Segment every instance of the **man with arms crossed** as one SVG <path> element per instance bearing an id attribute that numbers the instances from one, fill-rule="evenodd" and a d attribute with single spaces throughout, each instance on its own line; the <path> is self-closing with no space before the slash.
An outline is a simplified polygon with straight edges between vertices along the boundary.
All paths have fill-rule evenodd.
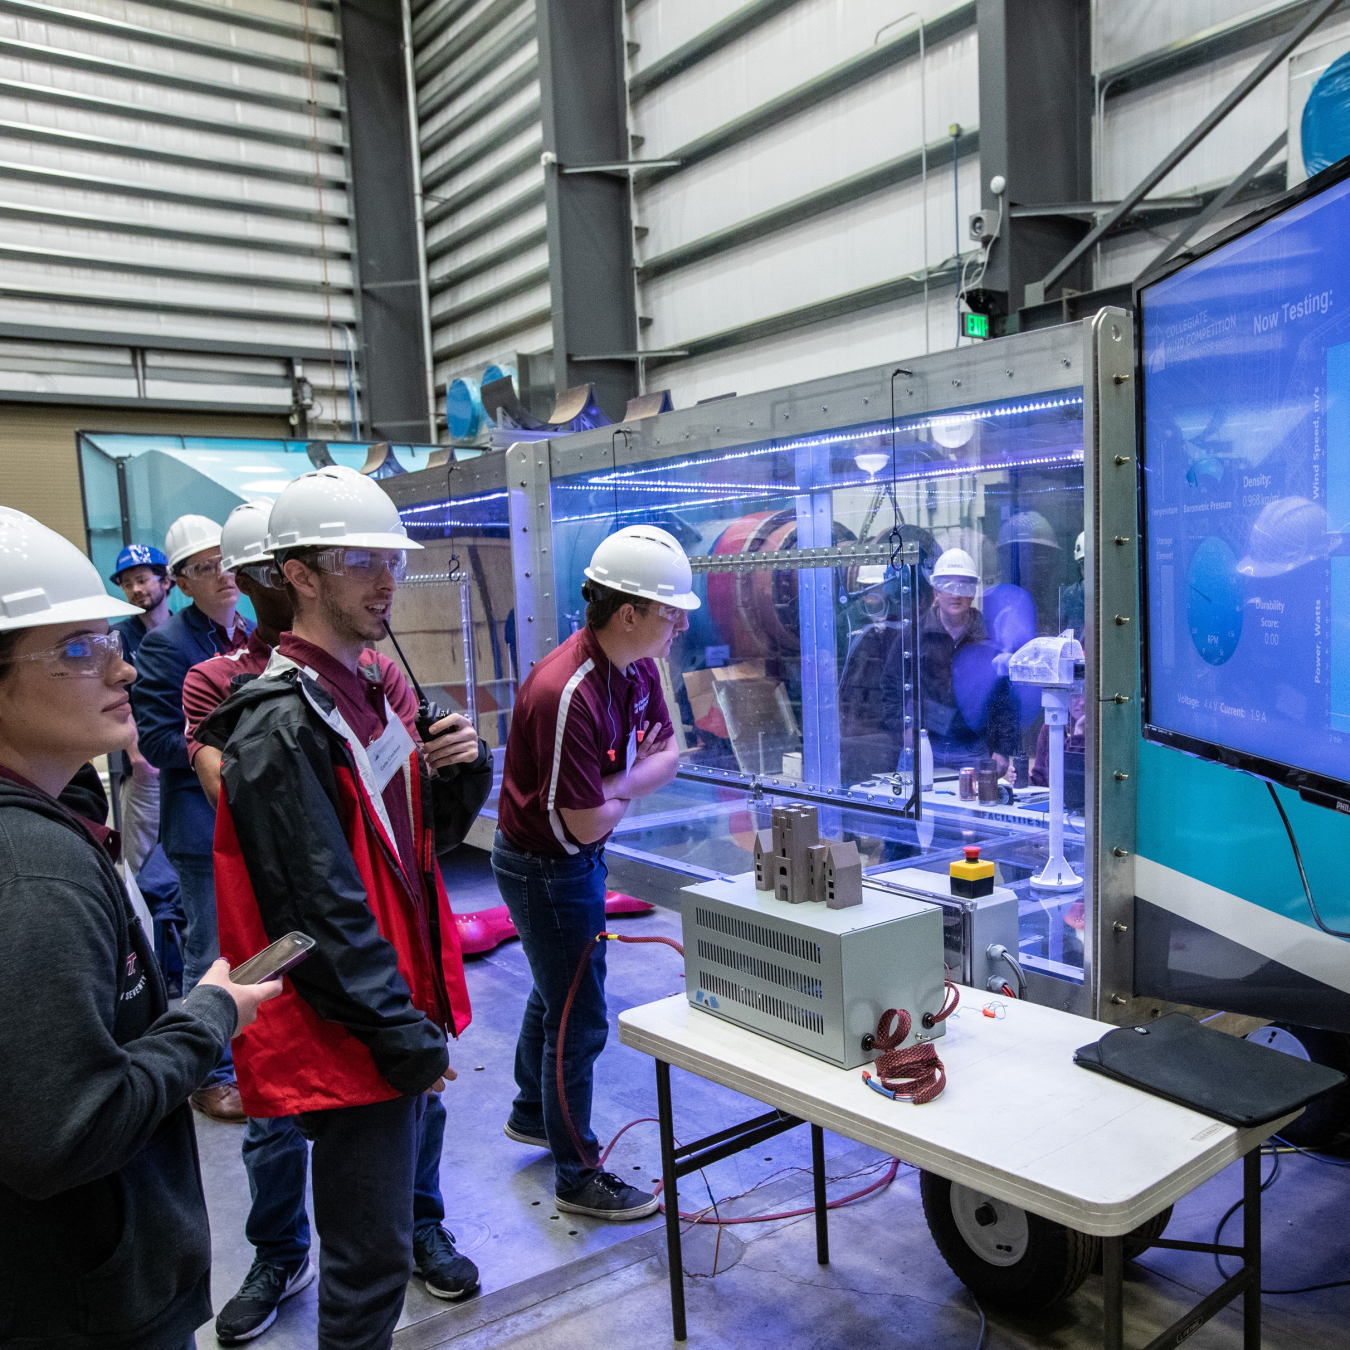
<path id="1" fill-rule="evenodd" d="M 517 1046 L 515 1076 L 519 1090 L 504 1132 L 516 1141 L 552 1150 L 557 1209 L 609 1221 L 640 1219 L 656 1210 L 657 1198 L 598 1168 L 596 1140 L 590 1126 L 594 1063 L 607 1040 L 604 946 L 597 946 L 570 1012 L 564 1077 L 569 1115 L 583 1148 L 579 1151 L 564 1121 L 556 1089 L 558 1027 L 570 984 L 587 945 L 605 927 L 605 841 L 635 798 L 649 795 L 673 780 L 679 764 L 656 662 L 668 656 L 673 638 L 688 628 L 687 612 L 699 607 L 688 560 L 675 537 L 655 526 L 622 528 L 600 543 L 586 571 L 587 624 L 539 662 L 519 690 L 508 740 L 492 866 L 530 965 L 533 981 Z"/>

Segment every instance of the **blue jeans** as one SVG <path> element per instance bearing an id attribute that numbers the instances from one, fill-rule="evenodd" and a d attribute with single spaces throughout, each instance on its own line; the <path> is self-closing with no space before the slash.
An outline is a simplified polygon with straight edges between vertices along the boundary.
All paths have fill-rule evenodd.
<path id="1" fill-rule="evenodd" d="M 608 1027 L 604 990 L 605 944 L 597 947 L 569 1015 L 563 1072 L 566 1097 L 572 1121 L 589 1157 L 580 1157 L 568 1133 L 558 1101 L 556 1045 L 562 1010 L 580 959 L 589 941 L 605 928 L 604 908 L 607 872 L 601 849 L 591 848 L 571 857 L 555 858 L 516 852 L 498 831 L 494 841 L 492 865 L 499 889 L 518 931 L 534 983 L 525 1008 L 515 1059 L 515 1078 L 519 1089 L 509 1118 L 513 1127 L 527 1134 L 546 1135 L 555 1161 L 557 1193 L 565 1195 L 582 1187 L 595 1175 L 596 1140 L 590 1126 L 594 1063 L 606 1043 Z"/>
<path id="2" fill-rule="evenodd" d="M 179 879 L 186 922 L 183 957 L 182 990 L 184 997 L 193 989 L 219 955 L 214 868 L 212 854 L 187 854 L 175 852 L 167 855 Z M 220 1061 L 200 1086 L 213 1086 L 235 1082 L 231 1050 L 227 1044 Z"/>
<path id="3" fill-rule="evenodd" d="M 272 1264 L 290 1266 L 300 1263 L 311 1246 L 310 1226 L 305 1206 L 305 1187 L 308 1164 L 308 1144 L 291 1116 L 249 1119 L 241 1149 L 252 1201 L 245 1233 L 260 1259 Z M 440 1096 L 431 1095 L 421 1115 L 413 1194 L 414 1231 L 441 1225 L 445 1214 L 439 1175 L 446 1118 L 445 1108 Z"/>

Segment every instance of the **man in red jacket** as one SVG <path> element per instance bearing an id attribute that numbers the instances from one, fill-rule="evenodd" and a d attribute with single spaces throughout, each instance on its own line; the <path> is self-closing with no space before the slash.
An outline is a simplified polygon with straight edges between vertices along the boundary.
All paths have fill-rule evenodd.
<path id="1" fill-rule="evenodd" d="M 310 1229 L 305 1200 L 309 1147 L 290 1115 L 248 1119 L 241 1150 L 252 1199 L 245 1231 L 257 1254 L 239 1289 L 218 1313 L 214 1329 L 221 1344 L 232 1345 L 256 1338 L 276 1320 L 280 1305 L 306 1288 L 315 1276 L 309 1257 Z M 185 677 L 182 696 L 189 759 L 214 810 L 220 791 L 222 752 L 196 741 L 196 728 L 239 687 L 264 673 L 282 633 L 293 628 L 293 604 L 266 543 L 270 511 L 269 503 L 249 502 L 235 508 L 226 521 L 221 536 L 222 568 L 233 572 L 239 590 L 252 604 L 258 622 L 245 647 L 194 666 Z M 453 1234 L 446 1231 L 440 1172 L 446 1117 L 440 1096 L 430 1095 L 422 1118 L 414 1194 L 414 1254 L 417 1272 L 432 1296 L 453 1301 L 471 1295 L 480 1284 L 476 1265 L 456 1250 Z M 399 668 L 384 654 L 367 648 L 361 655 L 360 666 L 377 669 L 384 696 L 412 735 L 417 735 L 418 701 Z M 442 854 L 462 841 L 462 834 L 441 830 L 435 843 Z M 460 775 L 460 788 L 476 791 L 473 775 Z"/>
<path id="2" fill-rule="evenodd" d="M 249 1117 L 292 1116 L 311 1143 L 314 1213 L 320 1237 L 319 1344 L 322 1350 L 380 1350 L 389 1346 L 414 1262 L 413 1195 L 419 1128 L 428 1098 L 452 1078 L 445 1038 L 464 1029 L 470 1014 L 455 928 L 436 862 L 439 839 L 458 840 L 487 795 L 492 775 L 486 749 L 463 718 L 444 719 L 420 749 L 386 696 L 378 667 L 361 665 L 365 646 L 381 637 L 409 541 L 391 501 L 374 483 L 349 469 L 326 467 L 288 485 L 272 508 L 268 541 L 295 606 L 293 631 L 282 634 L 264 675 L 239 689 L 197 729 L 197 740 L 223 752 L 215 848 L 220 944 L 232 963 L 294 929 L 316 939 L 307 960 L 287 978 L 273 1016 L 236 1042 L 240 1094 Z"/>

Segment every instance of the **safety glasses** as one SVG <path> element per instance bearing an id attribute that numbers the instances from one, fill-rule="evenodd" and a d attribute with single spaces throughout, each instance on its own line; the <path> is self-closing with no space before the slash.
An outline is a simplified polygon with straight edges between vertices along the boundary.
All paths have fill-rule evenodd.
<path id="1" fill-rule="evenodd" d="M 973 598 L 977 593 L 978 585 L 975 581 L 961 578 L 933 579 L 932 584 L 934 590 L 960 597 Z"/>
<path id="2" fill-rule="evenodd" d="M 676 624 L 686 612 L 681 608 L 666 605 L 658 602 L 655 608 L 660 618 Z"/>
<path id="3" fill-rule="evenodd" d="M 243 565 L 235 569 L 236 573 L 245 575 L 260 585 L 272 589 L 283 589 L 284 582 L 279 568 L 272 561 Z"/>
<path id="4" fill-rule="evenodd" d="M 198 581 L 219 576 L 223 570 L 221 557 L 215 557 L 186 565 L 178 569 L 179 573 L 192 581 Z"/>
<path id="5" fill-rule="evenodd" d="M 50 674 L 59 677 L 91 677 L 104 675 L 113 664 L 125 660 L 122 635 L 114 630 L 105 634 L 90 634 L 71 637 L 49 649 L 16 657 L 17 661 L 49 663 L 52 667 Z"/>
<path id="6" fill-rule="evenodd" d="M 406 552 L 402 550 L 379 550 L 335 547 L 321 550 L 314 556 L 311 566 L 334 576 L 350 576 L 360 579 L 373 580 L 386 568 L 395 582 L 401 582 L 406 574 Z"/>

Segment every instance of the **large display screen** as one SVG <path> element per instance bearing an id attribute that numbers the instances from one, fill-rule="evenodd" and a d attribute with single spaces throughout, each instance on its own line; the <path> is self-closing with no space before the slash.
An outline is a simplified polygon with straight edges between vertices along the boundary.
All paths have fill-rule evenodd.
<path id="1" fill-rule="evenodd" d="M 1339 795 L 1350 794 L 1350 385 L 1350 182 L 1341 177 L 1234 237 L 1139 291 L 1142 404 L 1142 534 L 1145 619 L 1145 736 L 1298 786 Z"/>

